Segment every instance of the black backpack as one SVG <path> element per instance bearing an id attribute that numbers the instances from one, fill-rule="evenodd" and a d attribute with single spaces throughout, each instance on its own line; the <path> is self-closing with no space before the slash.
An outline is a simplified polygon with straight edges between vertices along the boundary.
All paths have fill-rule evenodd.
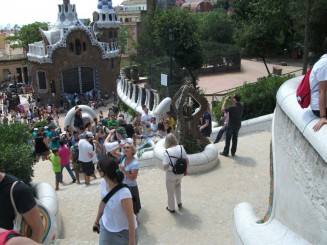
<path id="1" fill-rule="evenodd" d="M 172 167 L 172 172 L 177 175 L 181 174 L 185 174 L 187 168 L 187 164 L 186 159 L 182 157 L 182 148 L 180 145 L 181 151 L 181 156 L 179 157 L 170 156 L 167 150 L 166 151 L 166 152 L 168 156 L 170 161 L 169 165 L 173 166 Z M 175 165 L 172 163 L 171 158 L 177 158 Z"/>

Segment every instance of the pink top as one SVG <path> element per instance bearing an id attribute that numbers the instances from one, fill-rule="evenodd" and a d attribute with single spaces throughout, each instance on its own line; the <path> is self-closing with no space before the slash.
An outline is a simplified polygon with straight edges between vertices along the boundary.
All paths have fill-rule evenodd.
<path id="1" fill-rule="evenodd" d="M 69 148 L 65 145 L 63 146 L 61 146 L 58 151 L 58 156 L 59 156 L 61 160 L 60 159 L 60 164 L 61 166 L 65 166 L 69 164 L 70 162 L 70 152 Z"/>

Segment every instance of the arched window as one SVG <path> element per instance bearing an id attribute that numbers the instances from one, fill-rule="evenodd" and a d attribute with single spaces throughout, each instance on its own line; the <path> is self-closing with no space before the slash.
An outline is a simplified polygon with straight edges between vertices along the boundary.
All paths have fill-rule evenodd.
<path id="1" fill-rule="evenodd" d="M 76 55 L 80 55 L 82 50 L 81 43 L 79 39 L 76 39 L 75 42 L 75 53 Z"/>
<path id="2" fill-rule="evenodd" d="M 86 50 L 86 44 L 87 43 L 83 42 L 83 52 L 87 51 Z"/>
<path id="3" fill-rule="evenodd" d="M 105 21 L 106 19 L 106 15 L 104 14 L 102 14 L 102 20 Z"/>
<path id="4" fill-rule="evenodd" d="M 113 15 L 109 14 L 109 20 L 112 21 L 112 16 Z"/>

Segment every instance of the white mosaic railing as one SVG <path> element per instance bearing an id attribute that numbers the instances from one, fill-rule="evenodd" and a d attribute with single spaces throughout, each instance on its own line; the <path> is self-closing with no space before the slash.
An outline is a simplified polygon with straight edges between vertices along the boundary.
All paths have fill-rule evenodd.
<path id="1" fill-rule="evenodd" d="M 267 221 L 261 224 L 256 222 L 260 219 L 255 214 L 250 204 L 246 203 L 239 204 L 235 207 L 234 212 L 235 244 L 327 244 L 327 192 L 326 177 L 327 167 L 326 163 L 327 157 L 327 143 L 325 139 L 327 132 L 327 126 L 323 126 L 318 132 L 314 132 L 312 128 L 319 119 L 315 117 L 310 108 L 302 109 L 298 104 L 296 98 L 296 90 L 301 80 L 301 76 L 287 81 L 282 85 L 277 94 L 277 103 L 272 126 L 272 158 L 271 203 L 267 217 Z"/>

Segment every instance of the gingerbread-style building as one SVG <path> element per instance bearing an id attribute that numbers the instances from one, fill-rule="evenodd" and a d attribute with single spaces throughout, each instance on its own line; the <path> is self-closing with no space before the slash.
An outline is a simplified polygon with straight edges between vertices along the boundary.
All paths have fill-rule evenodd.
<path id="1" fill-rule="evenodd" d="M 69 0 L 63 0 L 63 4 L 58 5 L 58 17 L 56 23 L 48 31 L 40 30 L 42 35 L 43 40 L 29 45 L 28 60 L 30 64 L 29 70 L 35 95 L 41 97 L 41 103 L 45 105 L 50 102 L 58 106 L 63 101 L 72 102 L 77 96 L 80 101 L 86 101 L 92 98 L 102 99 L 105 94 L 111 95 L 116 88 L 116 80 L 119 73 L 119 59 L 118 36 L 118 30 L 120 26 L 120 22 L 113 9 L 111 0 L 98 0 L 98 8 L 93 14 L 93 21 L 90 26 L 85 26 L 77 17 L 76 6 L 71 4 Z"/>

